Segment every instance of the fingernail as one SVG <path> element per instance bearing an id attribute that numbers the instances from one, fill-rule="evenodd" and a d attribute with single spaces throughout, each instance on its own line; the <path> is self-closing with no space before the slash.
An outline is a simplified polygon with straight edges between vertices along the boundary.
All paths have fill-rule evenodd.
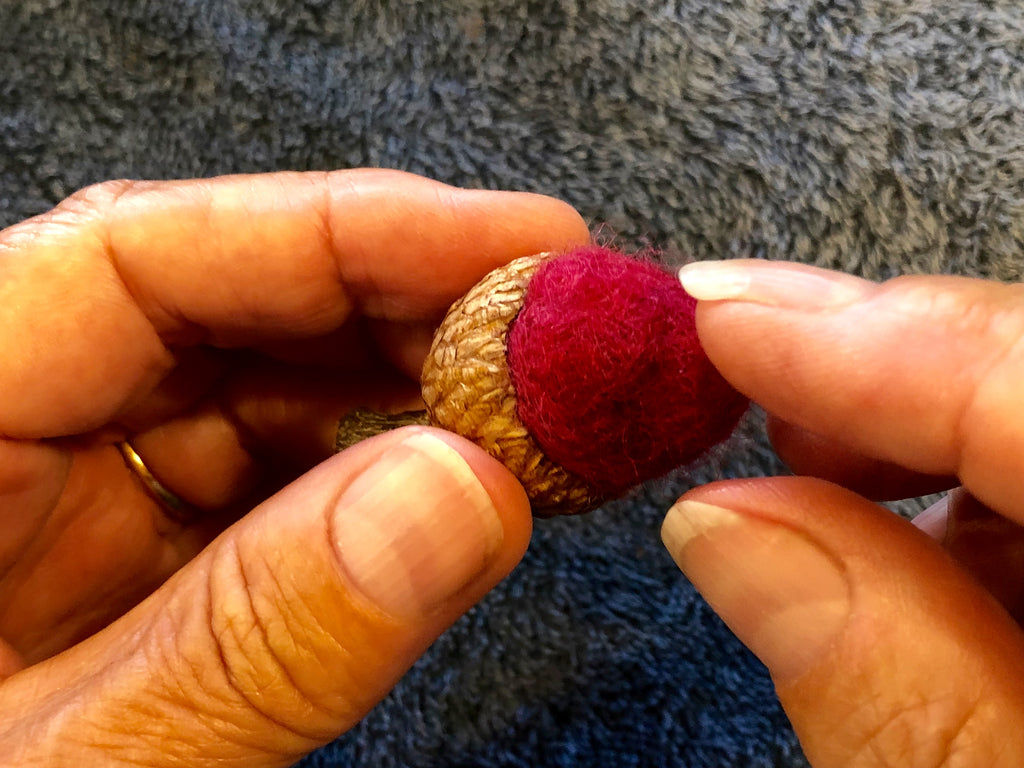
<path id="1" fill-rule="evenodd" d="M 843 567 L 806 536 L 788 527 L 703 503 L 683 500 L 671 509 L 662 527 L 662 539 L 680 568 L 738 638 L 762 660 L 777 682 L 792 679 L 807 671 L 824 653 L 847 621 L 850 610 L 850 591 Z"/>
<path id="2" fill-rule="evenodd" d="M 948 527 L 948 518 L 949 496 L 944 496 L 913 518 L 912 523 L 936 541 L 945 542 Z"/>
<path id="3" fill-rule="evenodd" d="M 817 309 L 843 306 L 865 298 L 876 285 L 869 281 L 847 274 L 789 262 L 744 259 L 740 260 L 690 262 L 679 270 L 679 278 L 686 291 L 697 300 L 734 300 L 778 307 Z"/>
<path id="4" fill-rule="evenodd" d="M 419 431 L 389 450 L 349 486 L 338 501 L 335 523 L 335 539 L 341 561 L 354 586 L 380 609 L 395 617 L 412 618 L 427 616 L 473 581 L 485 569 L 503 540 L 503 527 L 492 500 L 468 464 L 456 450 L 430 434 Z"/>

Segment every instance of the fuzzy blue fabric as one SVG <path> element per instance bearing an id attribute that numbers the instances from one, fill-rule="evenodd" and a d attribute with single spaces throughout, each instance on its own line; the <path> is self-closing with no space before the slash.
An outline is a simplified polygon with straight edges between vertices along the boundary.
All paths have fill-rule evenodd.
<path id="1" fill-rule="evenodd" d="M 81 186 L 113 177 L 174 178 L 283 169 L 328 169 L 368 165 L 401 168 L 461 185 L 532 190 L 563 197 L 626 247 L 651 243 L 678 259 L 751 256 L 802 260 L 877 278 L 914 270 L 1020 278 L 1024 261 L 1024 17 L 1018 0 L 946 0 L 930 3 L 826 0 L 234 0 L 8 0 L 0 5 L 0 225 L 42 212 Z M 643 489 L 585 519 L 541 521 L 526 559 L 513 576 L 442 638 L 384 702 L 350 733 L 303 761 L 303 766 L 757 767 L 806 765 L 762 666 L 740 646 L 676 570 L 658 540 L 659 521 L 678 492 L 715 476 L 750 476 L 781 471 L 755 418 L 716 460 Z"/>

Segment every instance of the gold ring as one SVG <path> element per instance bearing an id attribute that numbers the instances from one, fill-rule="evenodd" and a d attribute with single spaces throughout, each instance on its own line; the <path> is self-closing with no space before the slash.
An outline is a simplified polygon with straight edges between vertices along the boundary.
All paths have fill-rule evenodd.
<path id="1" fill-rule="evenodd" d="M 193 516 L 192 506 L 172 492 L 157 479 L 146 465 L 140 456 L 127 441 L 116 443 L 127 466 L 142 483 L 149 494 L 161 504 L 168 516 L 178 523 L 186 524 Z"/>

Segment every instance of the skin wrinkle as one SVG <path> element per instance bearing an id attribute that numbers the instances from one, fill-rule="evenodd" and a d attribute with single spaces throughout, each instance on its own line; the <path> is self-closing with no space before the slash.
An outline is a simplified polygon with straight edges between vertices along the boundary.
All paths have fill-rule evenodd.
<path id="1" fill-rule="evenodd" d="M 343 262 L 334 229 L 333 214 L 335 207 L 331 172 L 324 172 L 320 178 L 323 190 L 322 199 L 319 206 L 314 205 L 314 211 L 318 221 L 317 229 L 323 239 L 324 253 L 328 255 L 331 269 L 334 279 L 342 294 L 340 302 L 348 306 L 350 310 L 345 314 L 351 318 L 354 307 L 354 302 L 345 280 L 344 274 L 341 266 Z"/>
<path id="2" fill-rule="evenodd" d="M 232 621 L 221 631 L 215 625 L 216 609 L 211 616 L 211 632 L 218 649 L 226 681 L 237 696 L 249 709 L 285 733 L 307 743 L 306 748 L 299 747 L 296 752 L 307 751 L 323 742 L 325 734 L 305 733 L 295 724 L 288 722 L 253 695 L 243 681 L 256 682 L 254 674 L 240 672 L 243 664 L 251 670 L 266 671 L 265 663 L 273 664 L 284 676 L 292 693 L 316 710 L 317 706 L 306 698 L 272 650 L 266 628 L 261 621 L 253 600 L 254 587 L 247 577 L 244 561 L 235 543 L 231 541 L 228 554 L 222 547 L 218 552 L 219 558 L 226 558 L 230 554 L 234 566 L 231 570 L 240 583 L 233 585 L 232 593 L 245 595 L 249 609 L 246 619 L 251 623 L 239 634 L 237 621 Z M 252 646 L 246 639 L 253 635 L 261 636 L 260 655 L 258 659 L 251 654 Z M 230 650 L 224 642 L 225 635 L 230 635 L 235 641 L 236 648 Z M 212 592 L 216 579 L 211 578 L 211 605 L 216 605 Z"/>
<path id="3" fill-rule="evenodd" d="M 964 480 L 974 475 L 972 455 L 979 453 L 969 448 L 985 436 L 970 430 L 969 425 L 976 413 L 983 411 L 984 401 L 977 399 L 982 395 L 988 381 L 1000 371 L 1005 361 L 1024 356 L 1021 347 L 1024 343 L 1024 323 L 1009 300 L 996 310 L 996 318 L 987 317 L 978 310 L 973 310 L 962 301 L 954 306 L 947 301 L 945 307 L 935 304 L 935 300 L 915 288 L 916 277 L 897 278 L 882 286 L 882 291 L 868 304 L 882 303 L 873 311 L 885 311 L 885 298 L 891 298 L 894 286 L 912 290 L 902 303 L 904 308 L 895 314 L 894 322 L 901 323 L 936 312 L 953 325 L 949 334 L 959 331 L 975 338 L 982 333 L 989 333 L 993 325 L 1002 329 L 990 336 L 1006 340 L 1005 344 L 994 353 L 983 369 L 973 368 L 963 371 L 949 370 L 947 376 L 970 375 L 972 381 L 964 386 L 970 397 L 969 401 L 961 400 L 953 404 L 956 414 L 950 414 L 944 422 L 948 427 L 942 431 L 946 471 L 957 471 Z M 1012 297 L 1020 292 L 1017 287 L 1006 286 Z M 861 404 L 866 409 L 872 407 L 869 400 Z M 929 316 L 929 323 L 935 324 L 935 316 Z M 988 503 L 992 503 L 991 494 L 987 494 Z"/>
<path id="4" fill-rule="evenodd" d="M 817 737 L 816 743 L 825 745 L 825 756 L 831 741 L 845 744 L 841 763 L 829 762 L 821 755 L 823 765 L 863 766 L 871 768 L 965 768 L 951 761 L 956 745 L 963 741 L 967 754 L 976 754 L 976 738 L 968 730 L 982 715 L 976 687 L 972 689 L 971 699 L 963 700 L 963 690 L 949 690 L 942 698 L 937 698 L 925 679 L 912 688 L 918 692 L 915 699 L 908 701 L 907 686 L 904 681 L 892 687 L 879 683 L 876 677 L 882 668 L 876 665 L 849 682 L 850 690 L 871 696 L 849 702 L 855 706 L 844 713 L 831 706 L 828 711 L 835 736 Z M 866 615 L 866 622 L 856 632 L 858 648 L 846 650 L 850 657 L 832 662 L 844 666 L 855 664 L 882 641 L 881 628 Z M 932 749 L 938 744 L 937 737 L 943 738 L 938 759 L 924 763 L 916 752 L 908 754 L 894 752 L 894 744 L 904 744 L 908 750 Z M 862 734 L 850 725 L 857 722 L 878 724 Z M 889 614 L 895 607 L 876 609 L 870 613 Z M 841 738 L 845 734 L 858 734 L 856 742 Z M 902 698 L 893 700 L 891 690 L 901 691 Z M 809 702 L 804 701 L 799 708 L 805 711 Z M 928 738 L 922 741 L 921 734 L 928 734 Z M 929 711 L 941 705 L 938 712 Z"/>
<path id="5" fill-rule="evenodd" d="M 248 194 L 240 195 L 237 203 L 240 214 L 242 231 L 258 231 L 260 219 L 264 212 L 259 209 L 259 202 L 252 193 L 255 180 L 250 178 Z M 235 297 L 235 304 L 243 309 L 245 318 L 261 320 L 260 325 L 267 325 L 266 320 L 277 319 L 276 313 L 265 313 L 260 302 L 254 302 L 242 293 L 233 282 L 222 282 L 220 287 L 230 289 Z M 224 208 L 218 204 L 213 188 L 207 187 L 204 207 L 210 220 L 209 231 L 222 233 L 223 227 L 214 226 L 215 215 Z M 223 235 L 220 242 L 214 250 L 219 253 L 231 253 L 230 249 L 223 247 Z M 250 259 L 261 260 L 264 255 L 257 249 L 255 252 L 246 254 Z M 273 196 L 287 200 L 286 189 L 274 190 Z M 247 341 L 240 344 L 234 340 L 224 346 L 248 346 Z M 289 286 L 281 285 L 282 290 Z M 283 186 L 278 180 L 278 187 Z M 288 209 L 293 209 L 289 204 Z"/>
<path id="6" fill-rule="evenodd" d="M 274 584 L 273 594 L 278 598 L 275 603 L 284 631 L 285 639 L 290 645 L 289 651 L 300 649 L 310 652 L 297 641 L 298 636 L 288 619 L 289 615 L 293 617 L 295 628 L 300 632 L 310 635 L 316 634 L 319 639 L 327 639 L 334 648 L 340 647 L 335 640 L 317 620 L 315 611 L 309 610 L 304 623 L 292 609 L 295 604 L 306 604 L 301 593 L 288 594 L 284 587 L 276 569 L 268 565 L 265 574 Z M 337 721 L 338 713 L 305 693 L 303 689 L 274 647 L 266 618 L 257 608 L 252 598 L 252 594 L 266 594 L 267 590 L 250 589 L 251 581 L 247 575 L 249 561 L 234 547 L 238 560 L 238 565 L 242 576 L 245 580 L 255 626 L 259 630 L 268 657 L 282 673 L 292 689 L 303 703 L 307 705 L 316 713 L 331 721 Z M 333 728 L 309 736 L 314 739 L 329 740 L 337 733 Z M 303 654 L 296 652 L 283 656 L 297 658 Z M 345 707 L 354 711 L 355 707 Z"/>
<path id="7" fill-rule="evenodd" d="M 858 765 L 859 756 L 869 752 L 871 757 L 866 766 L 890 766 L 894 768 L 904 768 L 909 765 L 915 768 L 962 768 L 953 762 L 959 741 L 969 737 L 965 731 L 977 713 L 976 704 L 972 702 L 961 717 L 948 729 L 936 734 L 929 721 L 928 709 L 934 702 L 923 701 L 899 706 L 895 712 L 883 718 L 876 716 L 871 717 L 881 724 L 866 735 L 864 746 L 855 752 L 849 764 Z M 881 744 L 891 730 L 903 730 L 901 741 L 908 745 L 909 754 L 896 754 L 888 744 Z M 939 750 L 934 762 L 922 763 L 918 751 L 923 746 L 930 751 L 934 749 Z M 931 736 L 925 744 L 918 737 L 922 733 L 927 733 Z M 952 694 L 948 700 L 959 706 L 956 696 Z M 974 753 L 973 747 L 968 747 L 968 753 Z"/>
<path id="8" fill-rule="evenodd" d="M 281 604 L 287 608 L 287 614 L 283 609 L 281 615 L 284 625 L 289 625 L 285 615 L 291 615 L 298 626 L 303 626 L 303 621 L 292 608 L 298 604 L 306 609 L 305 630 L 309 633 L 315 632 L 319 640 L 327 640 L 329 646 L 328 651 L 330 655 L 328 659 L 321 658 L 317 650 L 319 644 L 312 644 L 303 650 L 316 659 L 326 677 L 332 674 L 332 669 L 344 665 L 352 666 L 355 662 L 355 656 L 325 628 L 318 618 L 318 611 L 307 602 L 305 594 L 299 590 L 286 597 L 282 584 L 274 569 L 269 569 L 268 573 L 273 580 L 281 597 Z M 302 699 L 318 713 L 336 721 L 339 715 L 338 710 L 325 703 L 315 702 L 311 696 L 302 694 Z M 352 714 L 360 709 L 349 701 L 343 708 L 345 717 L 354 718 Z M 301 693 L 302 689 L 289 672 L 283 663 L 279 662 L 297 691 Z M 286 636 L 293 648 L 299 647 L 295 634 L 289 631 Z M 325 732 L 324 738 L 328 740 L 336 735 L 336 731 Z"/>
<path id="9" fill-rule="evenodd" d="M 348 316 L 373 317 L 374 313 L 368 308 L 379 307 L 383 302 L 384 292 L 374 282 L 362 281 L 359 291 L 351 290 L 356 281 L 345 265 L 366 263 L 373 258 L 364 248 L 359 240 L 347 240 L 342 247 L 342 237 L 346 234 L 338 231 L 332 219 L 333 207 L 327 207 L 323 214 L 325 230 L 330 233 L 330 253 L 333 261 L 332 270 L 336 276 L 336 281 L 349 308 Z M 359 177 L 365 178 L 372 175 L 372 171 L 364 171 L 353 174 L 334 174 L 325 171 L 324 181 L 326 201 L 332 202 L 340 197 L 331 187 L 337 184 L 357 201 L 363 197 L 358 182 Z M 342 253 L 346 254 L 346 259 L 341 258 Z"/>
<path id="10" fill-rule="evenodd" d="M 884 285 L 879 295 L 884 300 L 892 289 L 902 290 L 900 317 L 935 322 L 935 318 L 943 318 L 949 324 L 946 335 L 952 338 L 985 339 L 987 343 L 974 349 L 989 350 L 997 339 L 1004 342 L 987 356 L 987 361 L 974 360 L 966 371 L 948 371 L 950 376 L 957 377 L 968 374 L 962 386 L 967 398 L 955 402 L 947 423 L 949 467 L 973 491 L 976 487 L 973 455 L 984 456 L 985 452 L 972 450 L 974 445 L 985 444 L 986 434 L 980 434 L 972 425 L 986 423 L 976 415 L 991 410 L 984 399 L 986 384 L 995 379 L 1012 358 L 1024 359 L 1024 320 L 1018 308 L 1021 286 L 999 286 L 1005 298 L 994 304 L 988 292 L 974 295 L 973 300 L 965 301 L 960 293 L 926 290 L 933 282 L 926 283 L 919 278 L 910 276 L 895 279 Z M 982 490 L 979 496 L 992 506 L 998 506 L 998 500 Z M 952 288 L 961 283 L 960 278 L 947 278 Z"/>
<path id="11" fill-rule="evenodd" d="M 93 659 L 91 666 L 78 665 L 73 680 L 66 680 L 63 686 L 47 688 L 41 696 L 36 696 L 30 703 L 23 692 L 19 697 L 19 706 L 15 711 L 26 711 L 32 722 L 26 724 L 22 718 L 10 724 L 3 742 L 17 743 L 16 733 L 24 738 L 24 734 L 47 724 L 59 724 L 68 718 L 69 713 L 73 717 L 80 711 L 82 691 L 102 690 L 105 681 L 117 677 L 124 668 L 124 648 L 115 656 L 105 654 Z M 116 728 L 108 729 L 99 724 L 90 723 L 86 714 L 88 728 L 83 732 L 74 728 L 61 728 L 62 738 L 73 744 L 78 740 L 82 749 L 103 751 L 103 744 L 96 745 L 95 732 L 117 733 Z M 50 766 L 50 760 L 44 754 L 40 765 Z M 72 749 L 72 753 L 79 759 L 81 755 Z M 112 742 L 113 746 L 121 747 L 120 742 Z M 121 721 L 112 721 L 115 725 Z"/>
<path id="12" fill-rule="evenodd" d="M 96 235 L 101 249 L 126 297 L 131 308 L 141 313 L 151 328 L 165 357 L 165 361 L 159 367 L 164 370 L 152 387 L 157 386 L 175 365 L 174 354 L 139 299 L 137 285 L 135 290 L 123 271 L 121 261 L 113 236 L 113 222 L 118 219 L 116 211 L 119 204 L 126 196 L 137 193 L 138 187 L 136 183 L 128 180 L 117 180 L 88 187 L 80 193 L 86 206 L 85 215 L 96 223 L 92 228 Z M 138 392 L 133 402 L 123 403 L 120 410 L 127 410 L 148 395 L 148 391 Z"/>
<path id="13" fill-rule="evenodd" d="M 239 701 L 247 706 L 246 717 L 257 717 L 273 730 L 277 730 L 284 733 L 286 738 L 304 739 L 302 735 L 294 731 L 253 704 L 247 693 L 238 686 L 234 677 L 230 672 L 229 655 L 225 650 L 220 638 L 213 629 L 211 617 L 211 636 L 218 655 L 219 663 L 216 668 L 222 673 L 225 686 L 234 696 L 221 699 L 233 710 Z M 250 722 L 241 723 L 233 723 L 225 717 L 216 717 L 207 726 L 218 738 L 226 739 L 244 749 L 250 749 L 254 746 L 264 752 L 275 752 L 279 754 L 301 754 L 302 748 L 297 748 L 294 753 L 290 750 L 286 753 L 264 741 L 254 745 L 251 736 L 256 733 L 266 733 L 264 729 L 254 728 Z M 233 727 L 233 735 L 228 736 L 224 729 L 216 727 L 217 723 L 224 725 L 230 723 Z M 198 680 L 201 689 L 208 694 L 207 689 L 202 680 Z M 314 748 L 318 744 L 310 744 L 305 751 Z M 185 743 L 186 748 L 191 748 L 191 743 Z M 203 674 L 208 674 L 210 669 L 206 668 Z M 187 708 L 182 708 L 186 713 L 191 711 Z"/>
<path id="14" fill-rule="evenodd" d="M 163 679 L 164 684 L 153 691 L 153 686 L 148 689 L 160 701 L 188 719 L 193 719 L 201 723 L 217 739 L 225 741 L 246 751 L 252 748 L 249 727 L 235 724 L 225 718 L 211 714 L 205 709 L 198 709 L 192 705 L 198 691 L 209 698 L 213 698 L 226 709 L 232 709 L 237 703 L 237 698 L 231 686 L 225 686 L 220 696 L 214 687 L 202 684 L 209 672 L 208 661 L 205 656 L 199 664 L 191 662 L 188 654 L 182 654 L 174 641 L 166 642 L 167 638 L 175 638 L 174 626 L 167 633 L 153 633 L 162 658 L 149 668 L 172 669 L 184 662 L 188 666 L 190 676 L 174 674 Z M 193 757 L 194 742 L 167 740 L 167 734 L 160 732 L 161 744 L 174 744 L 188 757 Z M 196 690 L 186 690 L 184 683 L 187 678 L 198 684 Z M 167 688 L 175 684 L 177 693 L 173 693 Z M 207 626 L 212 626 L 212 619 L 207 619 Z M 217 645 L 210 633 L 211 644 Z M 212 616 L 212 608 L 208 607 L 208 614 Z M 176 730 L 170 736 L 175 736 Z"/>
<path id="15" fill-rule="evenodd" d="M 138 296 L 138 287 L 133 290 L 132 283 L 127 278 L 121 264 L 113 233 L 114 222 L 120 220 L 117 211 L 119 202 L 129 195 L 139 195 L 139 188 L 135 182 L 127 180 L 116 180 L 99 183 L 75 193 L 69 200 L 79 197 L 85 206 L 85 218 L 94 220 L 97 237 L 102 251 L 133 305 L 143 313 L 154 332 L 160 339 L 166 352 L 174 357 L 149 314 L 142 309 L 143 305 Z"/>
<path id="16" fill-rule="evenodd" d="M 140 750 L 133 740 L 140 737 L 152 743 L 159 742 L 167 745 L 167 755 L 173 759 L 180 757 L 173 751 L 181 745 L 173 737 L 169 738 L 161 727 L 164 713 L 158 712 L 158 707 L 145 708 L 137 698 L 127 702 L 121 718 L 97 723 L 89 723 L 92 727 L 85 729 L 84 736 L 74 732 L 67 735 L 68 740 L 77 744 L 86 753 L 94 752 L 108 764 L 112 757 L 116 757 L 118 765 L 153 765 L 140 756 Z M 79 751 L 72 749 L 68 752 L 82 761 Z M 175 703 L 162 698 L 161 704 Z"/>
<path id="17" fill-rule="evenodd" d="M 31 573 L 45 560 L 53 541 L 61 538 L 66 527 L 72 524 L 75 520 L 64 517 L 64 526 L 53 534 L 47 539 L 41 539 L 37 536 L 33 536 L 31 540 L 21 552 L 17 560 L 12 562 L 9 567 L 5 569 L 4 579 L 0 581 L 0 597 L 5 591 L 4 586 L 13 569 Z M 9 603 L 17 596 L 16 594 L 0 600 L 0 618 L 0 626 L 4 626 L 7 622 L 7 614 L 10 609 Z M 38 530 L 43 531 L 53 518 L 58 506 L 54 505 L 41 523 Z M 66 491 L 70 476 L 66 476 L 61 491 L 62 495 Z M 19 654 L 26 656 L 25 649 L 20 649 Z"/>
<path id="18" fill-rule="evenodd" d="M 108 299 L 105 293 L 102 297 L 111 303 L 118 304 L 121 297 L 128 298 L 127 306 L 138 311 L 148 327 L 152 327 L 152 323 L 141 311 L 126 282 L 118 271 L 111 244 L 105 234 L 103 199 L 114 199 L 124 193 L 124 182 L 106 183 L 84 189 L 49 213 L 42 216 L 41 222 L 33 220 L 31 226 L 39 227 L 38 238 L 61 241 L 70 234 L 73 246 L 93 235 L 96 239 L 96 245 L 110 267 L 115 295 Z M 172 355 L 154 331 L 154 336 L 163 354 L 164 360 L 158 352 L 148 360 L 146 365 L 139 366 L 136 373 L 139 383 L 148 379 L 159 380 L 171 366 Z M 119 408 L 131 407 L 131 398 L 119 404 Z M 61 230 L 56 236 L 49 230 L 55 227 Z M 95 252 L 92 248 L 86 248 L 83 252 L 88 255 Z M 100 198 L 101 202 L 97 203 L 95 198 Z M 144 395 L 138 394 L 135 400 Z"/>
<path id="19" fill-rule="evenodd" d="M 979 499 L 995 509 L 1005 508 L 998 495 L 987 492 L 985 488 L 975 491 L 978 483 L 974 478 L 978 476 L 984 478 L 986 474 L 986 462 L 975 457 L 987 455 L 984 449 L 988 435 L 978 430 L 975 425 L 985 425 L 988 420 L 978 415 L 991 413 L 991 405 L 985 401 L 985 395 L 992 382 L 996 381 L 1004 370 L 1012 371 L 1015 363 L 1018 369 L 1024 368 L 1021 363 L 1024 358 L 1024 322 L 1018 322 L 1021 327 L 1019 335 L 1007 339 L 1005 345 L 996 350 L 979 373 L 973 375 L 973 386 L 969 387 L 967 399 L 953 416 L 952 429 L 958 452 L 955 472 L 967 488 L 977 495 Z"/>
<path id="20" fill-rule="evenodd" d="M 208 684 L 211 669 L 205 654 L 199 663 L 194 663 L 189 653 L 183 653 L 177 642 L 177 625 L 173 624 L 166 634 L 155 632 L 156 625 L 151 633 L 157 640 L 157 644 L 164 652 L 166 662 L 150 667 L 159 670 L 170 670 L 172 674 L 163 676 L 165 690 L 168 685 L 167 678 L 177 686 L 180 698 L 176 698 L 167 691 L 167 695 L 162 698 L 180 712 L 198 714 L 210 711 L 205 708 L 196 708 L 193 713 L 192 702 L 198 699 L 197 693 L 209 698 L 214 698 L 227 708 L 231 708 L 238 700 L 237 692 L 229 678 L 227 657 L 223 646 L 214 627 L 215 606 L 214 581 L 208 574 L 201 582 L 206 586 L 201 626 L 206 630 L 212 652 L 218 660 L 213 669 L 221 675 L 224 683 L 224 694 L 218 695 L 217 687 Z M 235 725 L 228 720 L 210 712 L 204 725 L 218 737 L 240 746 L 248 746 L 248 740 L 237 735 L 248 732 L 248 728 L 234 727 L 230 733 L 218 725 Z M 176 669 L 183 662 L 188 665 L 190 678 L 181 675 Z M 191 690 L 184 685 L 187 678 L 195 682 L 195 688 Z M 250 713 L 261 717 L 261 713 L 254 711 Z"/>
<path id="21" fill-rule="evenodd" d="M 143 315 L 170 354 L 168 346 L 192 346 L 216 344 L 210 331 L 204 324 L 195 322 L 179 309 L 143 296 L 126 276 L 114 230 L 115 225 L 129 218 L 118 213 L 117 208 L 130 198 L 140 199 L 148 203 L 150 198 L 167 198 L 172 202 L 187 208 L 191 217 L 200 217 L 200 221 L 193 230 L 204 233 L 204 237 L 217 236 L 223 228 L 217 226 L 215 215 L 218 209 L 213 193 L 213 184 L 197 180 L 179 189 L 180 198 L 168 197 L 160 187 L 154 184 L 130 182 L 114 182 L 115 190 L 98 201 L 93 200 L 110 182 L 104 182 L 79 192 L 92 208 L 91 217 L 104 225 L 100 233 L 103 250 L 134 305 Z M 234 291 L 236 305 L 242 309 L 251 303 L 229 283 L 220 283 L 218 289 Z M 258 216 L 243 207 L 239 215 L 247 222 L 244 228 L 256 228 L 248 223 L 257 220 Z M 231 252 L 221 244 L 204 242 L 203 247 L 215 252 Z M 255 319 L 262 317 L 258 307 L 249 306 L 245 316 Z M 330 252 L 334 265 L 338 263 L 337 251 L 333 247 Z M 325 218 L 314 204 L 313 210 L 319 218 Z M 167 319 L 162 323 L 158 319 L 161 314 Z M 227 347 L 238 346 L 231 341 Z"/>
<path id="22" fill-rule="evenodd" d="M 182 702 L 189 702 L 193 697 L 193 692 L 186 688 L 186 681 L 193 681 L 201 685 L 207 669 L 205 654 L 197 662 L 191 654 L 181 652 L 178 642 L 178 628 L 165 609 L 159 614 L 147 636 L 153 641 L 144 644 L 143 648 L 147 658 L 147 667 L 160 670 L 175 670 L 172 674 L 161 676 L 161 686 L 154 686 L 156 695 L 160 700 L 178 708 L 182 708 Z M 204 625 L 212 627 L 212 605 L 210 601 L 210 588 L 205 591 L 207 598 L 204 605 Z M 220 696 L 218 701 L 229 705 L 233 700 L 225 696 Z M 216 692 L 211 688 L 204 688 L 204 692 L 211 696 L 216 696 Z M 177 667 L 185 666 L 187 674 L 177 673 Z"/>
<path id="23" fill-rule="evenodd" d="M 231 392 L 232 378 L 226 374 L 216 381 L 211 390 L 200 402 L 193 406 L 193 410 L 199 406 L 203 401 L 209 399 L 211 403 L 232 427 L 235 433 L 239 447 L 255 462 L 260 462 L 266 460 L 259 448 L 261 441 L 253 429 L 239 413 L 231 399 Z M 253 481 L 257 486 L 259 481 Z"/>
<path id="24" fill-rule="evenodd" d="M 45 514 L 36 518 L 36 523 L 34 531 L 24 536 L 25 541 L 34 540 L 39 531 L 43 530 L 51 519 L 56 509 L 56 502 L 63 494 L 69 480 L 71 471 L 71 462 L 66 451 L 62 455 L 61 467 L 63 476 L 52 493 L 53 503 L 45 504 Z M 0 564 L 0 585 L 2 585 L 14 568 L 21 565 L 24 550 L 19 548 L 17 552 L 9 554 L 9 560 Z M 0 601 L 0 624 L 2 624 L 3 609 Z M 0 438 L 11 443 L 22 442 L 12 439 Z M 7 467 L 5 469 L 0 471 L 10 471 Z"/>

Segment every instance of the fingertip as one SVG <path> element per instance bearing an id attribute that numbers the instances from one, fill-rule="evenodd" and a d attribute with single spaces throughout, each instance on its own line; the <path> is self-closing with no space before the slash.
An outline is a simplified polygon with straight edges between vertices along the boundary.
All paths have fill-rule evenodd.
<path id="1" fill-rule="evenodd" d="M 450 431 L 429 427 L 414 427 L 409 429 L 422 432 L 452 448 L 469 466 L 487 493 L 501 521 L 504 534 L 501 549 L 492 566 L 496 573 L 507 574 L 523 556 L 531 538 L 533 521 L 530 503 L 525 490 L 510 470 L 474 443 Z"/>
<path id="2" fill-rule="evenodd" d="M 582 216 L 573 206 L 562 200 L 548 195 L 530 192 L 475 190 L 460 190 L 463 202 L 479 207 L 480 214 L 488 219 L 496 229 L 493 235 L 493 246 L 499 246 L 502 252 L 494 266 L 522 256 L 528 256 L 543 252 L 561 252 L 591 242 L 590 230 Z M 478 240 L 478 245 L 492 245 L 485 240 Z"/>
<path id="3" fill-rule="evenodd" d="M 762 516 L 743 502 L 733 507 L 727 493 L 685 496 L 668 513 L 662 531 L 663 540 L 678 565 L 717 613 L 770 670 L 776 682 L 795 679 L 819 664 L 849 619 L 851 608 L 851 588 L 843 562 L 802 529 Z"/>
<path id="4" fill-rule="evenodd" d="M 537 230 L 547 243 L 547 250 L 559 250 L 589 243 L 591 239 L 590 229 L 580 212 L 566 201 L 548 194 L 512 189 L 485 189 L 465 187 L 450 187 L 453 191 L 453 201 L 467 206 L 479 206 L 492 212 L 496 220 L 504 219 L 511 222 L 520 220 Z"/>
<path id="5" fill-rule="evenodd" d="M 909 469 L 921 475 L 957 476 L 981 501 L 1008 517 L 1019 516 L 1022 496 L 1017 459 L 1021 451 L 1021 421 L 1017 404 L 1023 359 L 1017 352 L 1024 324 L 1020 286 L 953 276 L 905 276 L 877 285 L 840 274 L 782 264 L 740 262 L 704 270 L 704 284 L 695 287 L 704 299 L 697 307 L 697 330 L 708 356 L 731 384 L 769 411 L 802 428 L 842 443 L 860 454 Z M 689 282 L 702 270 L 688 270 Z"/>
<path id="6" fill-rule="evenodd" d="M 461 188 L 430 179 L 395 173 L 356 177 L 350 190 L 345 177 L 337 179 L 347 185 L 334 193 L 330 227 L 336 253 L 351 257 L 338 259 L 343 282 L 365 315 L 391 321 L 434 320 L 488 272 L 519 257 L 564 250 L 589 241 L 589 232 L 580 214 L 565 202 L 546 195 L 528 192 Z"/>
<path id="7" fill-rule="evenodd" d="M 446 431 L 425 427 L 407 427 L 388 434 L 367 449 L 376 454 L 342 490 L 332 516 L 333 544 L 347 581 L 375 607 L 407 626 L 445 625 L 473 605 L 511 571 L 524 554 L 531 533 L 530 507 L 523 490 L 510 472 L 476 446 Z"/>
<path id="8" fill-rule="evenodd" d="M 588 244 L 591 240 L 591 231 L 582 215 L 568 202 L 549 196 L 531 193 L 522 193 L 537 209 L 538 221 L 550 233 L 553 244 L 551 250 L 565 250 L 574 247 Z"/>
<path id="9" fill-rule="evenodd" d="M 972 765 L 1017 765 L 1024 746 L 1019 738 L 996 749 L 978 734 L 997 732 L 1008 712 L 1024 711 L 1024 691 L 1015 672 L 1024 647 L 1020 629 L 994 600 L 935 543 L 901 518 L 838 486 L 813 478 L 786 477 L 715 483 L 687 494 L 669 515 L 667 541 L 681 566 L 712 607 L 769 668 L 783 704 L 811 762 L 822 767 L 848 765 L 851 755 L 869 754 L 886 764 L 896 764 L 915 754 L 912 765 L 936 765 L 954 751 Z"/>
<path id="10" fill-rule="evenodd" d="M 912 524 L 933 539 L 941 543 L 945 540 L 948 528 L 948 515 L 949 497 L 947 494 L 912 518 Z"/>

